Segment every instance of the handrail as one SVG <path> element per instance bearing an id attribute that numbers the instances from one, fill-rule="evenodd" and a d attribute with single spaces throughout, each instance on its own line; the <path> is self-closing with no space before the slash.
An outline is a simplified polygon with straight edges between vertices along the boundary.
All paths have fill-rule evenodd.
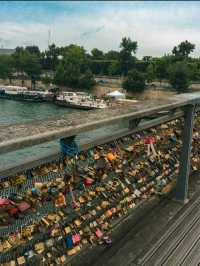
<path id="1" fill-rule="evenodd" d="M 10 125 L 4 126 L 0 126 L 0 154 L 43 143 L 62 138 L 72 136 L 101 127 L 119 123 L 123 121 L 130 121 L 131 119 L 151 116 L 153 114 L 163 111 L 172 111 L 178 108 L 186 106 L 200 103 L 200 93 L 191 93 L 187 94 L 182 94 L 167 98 L 163 100 L 155 101 L 145 101 L 133 107 L 129 107 L 100 110 L 74 113 L 62 118 L 54 119 L 50 119 L 43 121 L 38 121 L 21 124 Z"/>
<path id="2" fill-rule="evenodd" d="M 110 135 L 99 137 L 100 138 L 91 139 L 88 141 L 84 141 L 80 143 L 80 151 L 87 150 L 95 146 L 101 145 L 122 137 L 145 130 L 158 125 L 162 123 L 165 123 L 183 116 L 183 111 L 178 111 L 176 112 L 167 114 L 157 118 L 141 122 L 136 128 L 132 129 L 125 128 L 113 133 Z M 59 149 L 55 148 L 54 149 L 50 151 L 46 154 L 42 156 L 29 156 L 29 158 L 28 159 L 24 159 L 23 162 L 19 162 L 1 167 L 0 172 L 1 179 L 4 178 L 8 177 L 27 170 L 52 161 L 59 160 L 62 156 L 62 154 Z"/>

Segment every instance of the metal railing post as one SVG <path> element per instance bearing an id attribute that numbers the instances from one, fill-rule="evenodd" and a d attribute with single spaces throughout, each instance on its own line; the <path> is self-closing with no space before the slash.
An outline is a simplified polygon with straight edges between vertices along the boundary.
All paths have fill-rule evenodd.
<path id="1" fill-rule="evenodd" d="M 187 203 L 188 199 L 188 185 L 190 170 L 190 166 L 192 139 L 193 130 L 194 116 L 194 112 L 195 106 L 193 105 L 188 105 L 184 111 L 184 122 L 182 136 L 182 145 L 180 157 L 180 169 L 177 181 L 176 192 L 176 200 L 180 201 L 184 203 Z"/>

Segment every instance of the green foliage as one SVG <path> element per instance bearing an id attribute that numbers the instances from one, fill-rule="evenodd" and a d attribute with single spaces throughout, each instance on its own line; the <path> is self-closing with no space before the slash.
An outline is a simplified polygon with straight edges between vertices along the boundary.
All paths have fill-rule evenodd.
<path id="1" fill-rule="evenodd" d="M 117 51 L 112 50 L 108 51 L 105 55 L 105 59 L 110 60 L 119 60 L 119 52 Z"/>
<path id="2" fill-rule="evenodd" d="M 123 83 L 123 88 L 129 90 L 127 91 L 136 92 L 140 92 L 144 91 L 145 87 L 145 78 L 144 74 L 134 69 L 134 70 L 129 71 L 127 76 Z"/>
<path id="3" fill-rule="evenodd" d="M 186 40 L 187 41 L 182 42 L 177 46 L 174 47 L 172 51 L 173 54 L 178 57 L 188 57 L 190 53 L 194 51 L 195 47 L 195 45 L 191 43 Z"/>
<path id="4" fill-rule="evenodd" d="M 147 63 L 151 62 L 152 58 L 151 56 L 145 56 L 141 59 L 145 62 L 149 62 Z"/>
<path id="5" fill-rule="evenodd" d="M 43 69 L 50 70 L 55 70 L 59 63 L 59 56 L 64 54 L 63 53 L 64 48 L 61 47 L 61 48 L 55 46 L 57 45 L 53 44 L 48 47 L 48 48 L 49 49 L 42 53 L 41 54 L 41 62 Z"/>
<path id="6" fill-rule="evenodd" d="M 39 60 L 39 59 L 35 54 L 31 54 L 28 52 L 26 53 L 25 53 L 22 59 L 22 62 L 24 71 L 29 77 L 34 78 L 39 78 L 39 77 L 41 73 L 41 66 Z"/>
<path id="7" fill-rule="evenodd" d="M 115 61 L 113 62 L 109 65 L 108 70 L 109 75 L 114 75 L 112 76 L 119 75 L 121 74 L 120 68 L 120 65 L 118 61 Z"/>
<path id="8" fill-rule="evenodd" d="M 138 48 L 138 43 L 125 36 L 121 41 L 119 51 L 111 50 L 105 53 L 97 48 L 92 49 L 90 53 L 87 53 L 83 47 L 73 44 L 63 47 L 58 47 L 54 44 L 50 45 L 47 50 L 41 52 L 37 46 L 17 47 L 15 52 L 12 56 L 6 57 L 0 56 L 0 77 L 5 78 L 12 78 L 12 74 L 16 72 L 20 74 L 23 81 L 25 73 L 32 80 L 33 86 L 37 80 L 40 79 L 41 70 L 45 70 L 54 74 L 54 81 L 56 84 L 65 85 L 74 88 L 88 88 L 93 86 L 94 82 L 93 75 L 101 75 L 122 76 L 127 77 L 129 72 L 134 69 L 143 74 L 146 78 L 147 82 L 152 82 L 155 78 L 161 81 L 164 79 L 169 81 L 169 71 L 177 62 L 181 62 L 189 67 L 191 80 L 196 81 L 200 81 L 200 58 L 190 58 L 190 53 L 194 51 L 195 45 L 186 40 L 173 48 L 172 54 L 165 55 L 158 58 L 154 58 L 150 56 L 144 56 L 141 60 L 137 59 L 135 55 Z M 49 80 L 43 79 L 44 84 L 49 84 Z"/>
<path id="9" fill-rule="evenodd" d="M 169 67 L 169 81 L 172 87 L 178 92 L 184 92 L 188 90 L 189 88 L 190 83 L 191 79 L 191 75 L 190 70 L 188 66 L 185 62 L 177 62 Z"/>
<path id="10" fill-rule="evenodd" d="M 28 76 L 31 80 L 33 86 L 35 89 L 36 79 L 37 81 L 40 77 L 41 71 L 41 67 L 39 59 L 36 54 L 31 54 L 28 52 L 26 52 L 23 57 L 22 59 L 23 69 L 24 71 Z"/>
<path id="11" fill-rule="evenodd" d="M 121 73 L 125 76 L 129 73 L 127 72 L 132 69 L 135 66 L 136 58 L 132 55 L 136 53 L 138 47 L 137 42 L 133 41 L 129 38 L 124 37 L 121 42 L 120 47 L 121 48 L 119 58 L 120 65 L 121 69 Z"/>
<path id="12" fill-rule="evenodd" d="M 13 55 L 14 62 L 14 66 L 18 73 L 19 72 L 23 72 L 24 70 L 23 62 L 23 58 L 25 53 L 25 51 L 23 47 L 17 47 L 14 54 Z"/>
<path id="13" fill-rule="evenodd" d="M 151 63 L 147 62 L 146 62 L 142 60 L 137 60 L 135 57 L 135 61 L 134 68 L 136 69 L 140 72 L 146 73 L 148 65 Z"/>
<path id="14" fill-rule="evenodd" d="M 155 79 L 156 75 L 153 64 L 149 64 L 146 71 L 146 78 L 147 82 L 151 82 Z"/>
<path id="15" fill-rule="evenodd" d="M 52 79 L 50 77 L 46 76 L 44 76 L 41 80 L 44 84 L 49 85 L 51 82 L 52 84 Z"/>
<path id="16" fill-rule="evenodd" d="M 120 45 L 120 48 L 125 51 L 129 54 L 135 53 L 133 54 L 135 54 L 138 47 L 138 46 L 137 42 L 133 41 L 129 38 L 124 37 L 124 39 L 123 37 Z"/>
<path id="17" fill-rule="evenodd" d="M 168 70 L 170 65 L 174 63 L 174 57 L 169 55 L 166 55 L 162 57 L 155 60 L 155 69 L 156 77 L 161 81 L 163 79 L 168 79 Z"/>
<path id="18" fill-rule="evenodd" d="M 71 45 L 67 47 L 65 47 L 65 48 L 63 61 L 60 63 L 56 69 L 55 78 L 54 77 L 55 84 L 68 86 L 72 88 L 80 88 L 87 89 L 91 88 L 94 84 L 94 79 L 92 74 L 90 70 L 89 69 L 89 64 L 87 56 L 85 51 L 84 48 L 76 45 Z"/>
<path id="19" fill-rule="evenodd" d="M 199 63 L 194 61 L 195 62 L 191 62 L 187 63 L 189 70 L 190 68 L 191 80 L 194 81 L 198 81 L 196 82 L 200 81 L 200 65 Z"/>
<path id="20" fill-rule="evenodd" d="M 22 47 L 17 47 L 17 48 L 14 54 L 13 53 L 13 58 L 15 63 L 15 67 L 17 71 L 21 72 L 26 73 L 29 78 L 31 79 L 32 83 L 33 86 L 35 87 L 36 80 L 40 79 L 41 69 L 40 59 L 37 53 L 32 51 L 32 54 L 29 50 L 31 49 L 27 49 Z"/>
<path id="21" fill-rule="evenodd" d="M 54 78 L 54 82 L 55 84 L 64 85 L 65 83 L 65 71 L 64 66 L 61 62 L 56 69 L 55 75 Z"/>
<path id="22" fill-rule="evenodd" d="M 91 52 L 93 59 L 103 59 L 104 57 L 104 53 L 100 50 L 96 48 L 95 48 L 91 50 Z"/>
<path id="23" fill-rule="evenodd" d="M 95 80 L 94 80 L 92 72 L 89 70 L 87 70 L 84 74 L 80 76 L 78 84 L 78 87 L 81 88 L 88 89 L 88 90 L 92 88 L 95 84 Z"/>
<path id="24" fill-rule="evenodd" d="M 13 58 L 9 55 L 1 55 L 0 58 L 0 78 L 4 79 L 8 79 L 7 78 L 11 81 L 13 72 L 14 70 L 14 63 Z"/>
<path id="25" fill-rule="evenodd" d="M 127 55 L 129 54 L 125 51 L 123 49 L 120 53 L 120 58 L 119 62 L 120 64 L 120 68 L 122 75 L 127 76 L 129 70 L 130 70 L 135 67 L 136 62 L 136 58 L 131 55 Z"/>
<path id="26" fill-rule="evenodd" d="M 40 57 L 41 54 L 38 46 L 26 46 L 25 50 L 29 52 L 30 54 L 34 54 L 39 57 Z"/>

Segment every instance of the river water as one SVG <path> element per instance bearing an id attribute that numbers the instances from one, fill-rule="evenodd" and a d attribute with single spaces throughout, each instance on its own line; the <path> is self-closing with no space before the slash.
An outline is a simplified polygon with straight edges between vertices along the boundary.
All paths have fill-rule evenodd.
<path id="1" fill-rule="evenodd" d="M 62 116 L 66 116 L 71 113 L 80 112 L 80 110 L 63 107 L 50 103 L 37 103 L 14 101 L 10 100 L 0 99 L 0 125 L 13 124 L 18 123 L 29 122 L 37 119 L 41 120 L 43 119 L 57 117 Z M 0 155 L 0 169 L 4 166 L 8 164 L 15 164 L 25 160 L 30 156 L 41 156 L 46 154 L 51 150 L 59 147 L 58 141 L 52 141 L 54 142 L 45 143 L 35 146 L 9 153 Z M 87 141 L 99 136 L 104 136 L 108 135 L 112 132 L 116 131 L 122 128 L 128 126 L 124 123 L 113 126 L 113 125 L 102 128 L 81 134 L 77 138 L 77 143 L 81 139 Z M 143 93 L 133 95 L 136 99 L 141 101 L 146 100 L 158 99 L 164 97 L 171 96 L 176 93 L 166 90 L 160 90 L 147 90 Z"/>
<path id="2" fill-rule="evenodd" d="M 38 119 L 43 119 L 62 116 L 66 116 L 71 113 L 79 112 L 80 110 L 69 108 L 57 106 L 51 103 L 35 103 L 15 101 L 10 100 L 0 99 L 0 125 L 13 124 L 18 123 L 29 122 Z M 44 155 L 51 150 L 59 147 L 58 141 L 54 141 L 52 142 L 44 143 L 40 145 L 19 150 L 15 152 L 11 152 L 6 154 L 0 155 L 0 170 L 3 166 L 7 165 L 18 163 L 26 159 L 30 156 L 40 155 Z M 98 135 L 106 135 L 113 130 L 121 129 L 121 125 L 115 125 L 117 126 L 112 126 L 93 131 L 89 133 L 85 133 L 78 136 L 77 140 L 79 143 L 80 139 L 89 140 L 96 137 Z M 82 112 L 86 111 L 81 111 Z"/>

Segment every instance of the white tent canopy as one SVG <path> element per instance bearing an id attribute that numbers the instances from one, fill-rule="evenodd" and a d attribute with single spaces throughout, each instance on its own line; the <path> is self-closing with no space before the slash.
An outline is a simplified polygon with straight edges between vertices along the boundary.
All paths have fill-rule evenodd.
<path id="1" fill-rule="evenodd" d="M 125 96 L 125 94 L 118 91 L 114 91 L 107 94 L 107 96 L 111 97 L 120 98 L 124 98 Z"/>

